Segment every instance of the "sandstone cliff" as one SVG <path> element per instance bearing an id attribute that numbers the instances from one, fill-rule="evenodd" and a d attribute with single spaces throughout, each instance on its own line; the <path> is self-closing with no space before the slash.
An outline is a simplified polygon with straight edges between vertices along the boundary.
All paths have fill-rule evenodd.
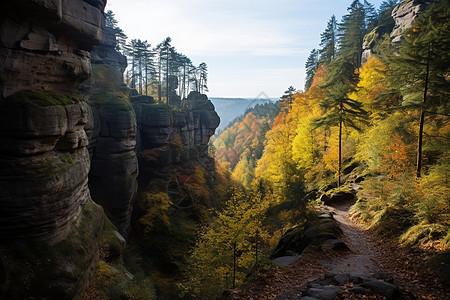
<path id="1" fill-rule="evenodd" d="M 68 299 L 81 295 L 88 285 L 99 259 L 99 244 L 109 249 L 105 261 L 119 261 L 125 242 L 112 224 L 105 219 L 103 210 L 124 236 L 128 233 L 135 199 L 138 187 L 137 177 L 140 171 L 141 190 L 145 190 L 149 183 L 175 166 L 186 165 L 193 161 L 201 163 L 213 175 L 213 160 L 209 157 L 207 143 L 220 122 L 212 104 L 205 95 L 193 92 L 183 101 L 175 93 L 177 82 L 171 81 L 171 105 L 156 103 L 149 96 L 134 96 L 121 80 L 127 61 L 116 49 L 113 31 L 104 28 L 104 0 L 19 0 L 0 3 L 0 165 L 0 237 L 0 296 L 9 299 L 37 298 Z M 151 160 L 147 158 L 148 153 L 155 154 Z"/>
<path id="2" fill-rule="evenodd" d="M 88 141 L 84 128 L 88 122 L 90 113 L 85 98 L 77 92 L 79 85 L 89 77 L 91 72 L 89 51 L 101 42 L 101 34 L 104 23 L 103 9 L 105 4 L 103 0 L 73 0 L 61 1 L 20 0 L 16 1 L 2 1 L 0 5 L 0 145 L 0 188 L 0 219 L 1 295 L 8 299 L 21 299 L 29 297 L 63 299 L 74 297 L 85 288 L 96 264 L 98 256 L 98 243 L 103 224 L 103 210 L 92 202 L 88 188 L 89 154 L 87 149 Z"/>
<path id="3" fill-rule="evenodd" d="M 122 235 L 127 236 L 129 229 L 133 203 L 137 189 L 138 164 L 135 150 L 136 146 L 136 133 L 137 127 L 135 114 L 129 100 L 127 89 L 123 83 L 122 74 L 126 67 L 127 61 L 125 57 L 115 50 L 116 40 L 113 32 L 109 27 L 104 32 L 102 44 L 91 52 L 93 69 L 93 76 L 91 80 L 90 97 L 90 104 L 92 112 L 92 121 L 89 125 L 88 133 L 90 142 L 89 147 L 91 154 L 91 169 L 89 175 L 89 186 L 93 200 L 97 203 L 102 205 L 111 221 L 115 224 Z"/>
<path id="4" fill-rule="evenodd" d="M 392 11 L 392 17 L 395 25 L 389 24 L 381 24 L 375 28 L 368 34 L 365 36 L 363 44 L 362 63 L 365 63 L 373 52 L 376 45 L 381 42 L 385 34 L 390 34 L 391 42 L 398 45 L 402 39 L 403 34 L 407 29 L 411 27 L 414 21 L 422 12 L 428 8 L 431 3 L 438 1 L 439 0 L 404 0 L 397 5 Z"/>

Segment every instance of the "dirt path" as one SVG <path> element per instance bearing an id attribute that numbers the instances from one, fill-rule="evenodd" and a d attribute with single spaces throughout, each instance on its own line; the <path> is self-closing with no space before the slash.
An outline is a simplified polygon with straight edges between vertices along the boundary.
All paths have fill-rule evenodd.
<path id="1" fill-rule="evenodd" d="M 408 254 L 381 241 L 374 239 L 370 233 L 360 224 L 350 219 L 349 212 L 352 202 L 336 204 L 332 207 L 326 206 L 321 210 L 332 212 L 343 232 L 341 239 L 349 247 L 350 251 L 337 251 L 309 253 L 300 255 L 297 261 L 289 265 L 269 272 L 244 289 L 237 289 L 221 299 L 225 300 L 234 299 L 275 299 L 279 296 L 296 288 L 330 273 L 337 274 L 353 273 L 370 275 L 378 273 L 388 273 L 393 276 L 402 293 L 404 299 L 450 299 L 448 292 L 438 281 L 424 265 L 420 263 L 413 268 L 409 267 L 411 261 L 417 261 L 413 255 Z"/>
<path id="2" fill-rule="evenodd" d="M 337 257 L 329 267 L 330 271 L 334 273 L 356 273 L 373 274 L 381 271 L 379 264 L 380 253 L 374 241 L 371 239 L 369 234 L 359 225 L 349 219 L 349 210 L 353 202 L 348 202 L 336 205 L 333 207 L 324 207 L 324 210 L 334 212 L 334 218 L 339 224 L 343 232 L 341 239 L 350 248 L 350 252 L 346 253 L 342 256 Z"/>

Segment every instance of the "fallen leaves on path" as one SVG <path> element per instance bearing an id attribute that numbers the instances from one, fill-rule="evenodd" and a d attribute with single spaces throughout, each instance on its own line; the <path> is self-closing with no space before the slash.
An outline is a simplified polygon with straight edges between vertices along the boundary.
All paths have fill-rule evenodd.
<path id="1" fill-rule="evenodd" d="M 442 285 L 437 276 L 430 268 L 427 263 L 432 254 L 421 249 L 400 247 L 396 241 L 383 239 L 373 236 L 370 232 L 363 229 L 361 225 L 348 218 L 348 206 L 338 208 L 345 212 L 346 224 L 358 229 L 360 234 L 364 235 L 364 246 L 360 241 L 353 241 L 352 245 L 357 247 L 354 251 L 326 253 L 320 252 L 300 255 L 300 259 L 290 266 L 278 268 L 270 271 L 249 283 L 246 287 L 226 292 L 220 299 L 224 300 L 239 299 L 258 299 L 263 300 L 274 299 L 278 296 L 290 291 L 313 280 L 323 276 L 330 271 L 325 265 L 351 258 L 355 251 L 366 250 L 368 246 L 374 252 L 365 254 L 384 272 L 394 275 L 395 282 L 401 290 L 403 299 L 445 300 L 450 299 L 450 289 Z M 377 295 L 359 295 L 350 292 L 344 287 L 339 299 L 384 299 Z M 353 235 L 353 239 L 359 235 Z M 361 246 L 358 250 L 358 242 Z"/>

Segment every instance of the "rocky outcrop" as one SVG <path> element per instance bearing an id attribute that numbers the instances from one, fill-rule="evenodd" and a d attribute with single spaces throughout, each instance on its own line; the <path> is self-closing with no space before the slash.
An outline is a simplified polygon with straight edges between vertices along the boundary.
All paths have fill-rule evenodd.
<path id="1" fill-rule="evenodd" d="M 91 71 L 89 51 L 100 42 L 104 19 L 103 12 L 104 0 L 70 0 L 64 1 L 18 0 L 0 2 L 0 165 L 0 207 L 0 254 L 2 265 L 0 272 L 0 294 L 7 299 L 41 298 L 62 299 L 72 298 L 85 288 L 98 259 L 98 244 L 103 224 L 103 209 L 91 201 L 88 187 L 89 155 L 87 148 L 88 141 L 85 130 L 90 114 L 86 100 L 78 91 L 80 84 L 90 76 Z"/>
<path id="2" fill-rule="evenodd" d="M 318 216 L 316 220 L 313 220 L 303 226 L 297 226 L 287 231 L 280 240 L 279 243 L 271 255 L 272 259 L 302 254 L 304 251 L 308 251 L 316 249 L 321 249 L 322 251 L 337 250 L 348 250 L 348 247 L 338 238 L 342 235 L 342 231 L 334 219 L 332 213 L 323 213 Z"/>
<path id="3" fill-rule="evenodd" d="M 392 11 L 392 17 L 395 23 L 395 26 L 389 22 L 376 27 L 369 33 L 364 38 L 362 47 L 363 49 L 361 61 L 363 65 L 374 52 L 375 46 L 381 42 L 385 34 L 390 34 L 391 41 L 394 45 L 398 45 L 401 42 L 404 32 L 411 27 L 415 19 L 434 2 L 440 1 L 438 0 L 404 0 L 395 7 Z"/>
<path id="4" fill-rule="evenodd" d="M 104 5 L 104 0 L 74 0 L 68 1 L 19 0 L 15 1 L 2 1 L 0 5 L 0 26 L 1 30 L 0 41 L 0 79 L 2 83 L 0 93 L 3 97 L 11 95 L 17 91 L 40 89 L 58 91 L 76 90 L 80 83 L 89 78 L 91 72 L 89 51 L 101 41 L 101 33 L 104 26 L 104 17 L 102 12 Z"/>
<path id="5" fill-rule="evenodd" d="M 403 34 L 407 29 L 411 27 L 415 19 L 416 18 L 434 2 L 436 2 L 439 0 L 405 0 L 398 4 L 396 8 L 392 12 L 392 16 L 395 22 L 395 26 L 393 30 L 390 35 L 392 43 L 397 44 L 401 41 Z"/>
<path id="6" fill-rule="evenodd" d="M 103 43 L 91 52 L 93 68 L 93 75 L 90 85 L 91 94 L 90 101 L 92 112 L 92 123 L 88 125 L 89 141 L 89 147 L 91 154 L 91 169 L 89 175 L 89 185 L 93 200 L 103 206 L 109 218 L 117 227 L 120 233 L 124 236 L 128 235 L 133 204 L 137 189 L 138 164 L 136 154 L 136 133 L 137 127 L 135 113 L 129 101 L 129 97 L 123 84 L 122 74 L 127 64 L 126 58 L 115 50 L 116 40 L 112 29 L 106 28 L 103 37 Z"/>
<path id="7" fill-rule="evenodd" d="M 377 44 L 381 41 L 384 35 L 390 33 L 392 29 L 392 27 L 386 26 L 378 26 L 375 28 L 369 33 L 364 37 L 364 39 L 362 47 L 363 49 L 361 63 L 365 64 L 373 53 L 374 53 L 374 49 Z"/>
<path id="8" fill-rule="evenodd" d="M 321 278 L 315 280 L 284 294 L 277 297 L 276 300 L 298 300 L 302 299 L 306 300 L 323 299 L 329 300 L 340 299 L 363 299 L 367 298 L 382 299 L 401 299 L 400 289 L 394 283 L 392 275 L 385 273 L 380 273 L 372 275 L 351 273 L 341 274 L 332 274 L 330 273 Z"/>
<path id="9" fill-rule="evenodd" d="M 134 109 L 137 117 L 138 128 L 139 153 L 141 157 L 146 158 L 146 162 L 154 166 L 165 167 L 184 161 L 185 162 L 195 159 L 207 158 L 207 144 L 218 126 L 220 119 L 214 109 L 214 105 L 208 100 L 207 96 L 196 92 L 191 92 L 186 100 L 185 98 L 181 104 L 181 109 L 171 109 L 167 104 L 155 103 L 151 97 L 139 96 L 132 99 Z"/>

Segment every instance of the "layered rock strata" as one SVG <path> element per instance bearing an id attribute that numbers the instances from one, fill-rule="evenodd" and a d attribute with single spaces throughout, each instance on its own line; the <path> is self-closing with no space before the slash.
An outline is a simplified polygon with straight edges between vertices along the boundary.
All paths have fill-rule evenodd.
<path id="1" fill-rule="evenodd" d="M 115 50 L 116 40 L 112 29 L 106 28 L 101 45 L 91 52 L 94 75 L 91 81 L 91 92 L 90 101 L 92 112 L 92 123 L 89 127 L 89 132 L 91 159 L 91 170 L 89 174 L 89 185 L 94 201 L 102 205 L 111 221 L 115 224 L 122 235 L 127 236 L 130 226 L 130 222 L 134 199 L 137 191 L 138 164 L 135 150 L 136 146 L 136 133 L 137 127 L 135 114 L 128 98 L 127 89 L 123 85 L 122 74 L 126 67 L 127 61 L 125 57 Z"/>
<path id="2" fill-rule="evenodd" d="M 220 119 L 215 110 L 213 105 L 206 95 L 201 94 L 197 92 L 191 92 L 187 99 L 181 100 L 181 109 L 171 109 L 168 105 L 164 104 L 155 103 L 151 97 L 140 96 L 132 98 L 133 106 L 136 113 L 138 126 L 138 155 L 146 160 L 141 160 L 143 164 L 149 163 L 152 166 L 158 166 L 161 170 L 171 165 L 194 160 L 207 160 L 208 156 L 207 152 L 209 139 L 214 133 L 219 124 Z M 146 169 L 143 165 L 141 169 Z"/>
<path id="3" fill-rule="evenodd" d="M 69 299 L 82 292 L 92 274 L 98 258 L 98 243 L 103 224 L 103 209 L 91 201 L 88 185 L 88 174 L 90 165 L 85 128 L 90 114 L 86 99 L 77 92 L 80 84 L 90 76 L 91 71 L 89 51 L 99 43 L 104 22 L 103 10 L 105 4 L 103 0 L 52 0 L 19 0 L 0 2 L 0 163 L 2 167 L 0 171 L 0 254 L 2 267 L 0 271 L 0 294 L 7 299 L 41 298 L 56 299 Z"/>
<path id="4" fill-rule="evenodd" d="M 440 0 L 405 0 L 400 3 L 396 6 L 392 12 L 392 16 L 395 22 L 395 25 L 390 35 L 392 43 L 397 44 L 401 41 L 403 34 L 407 29 L 411 27 L 415 19 L 433 3 Z"/>
<path id="5" fill-rule="evenodd" d="M 363 64 L 368 61 L 369 57 L 374 53 L 374 49 L 377 44 L 382 41 L 384 35 L 389 33 L 392 43 L 398 46 L 402 39 L 404 32 L 411 27 L 415 19 L 433 3 L 440 0 L 404 0 L 395 7 L 392 12 L 392 17 L 395 23 L 394 27 L 390 24 L 382 24 L 374 29 L 364 37 L 363 46 L 362 44 L 363 51 L 361 60 Z"/>

